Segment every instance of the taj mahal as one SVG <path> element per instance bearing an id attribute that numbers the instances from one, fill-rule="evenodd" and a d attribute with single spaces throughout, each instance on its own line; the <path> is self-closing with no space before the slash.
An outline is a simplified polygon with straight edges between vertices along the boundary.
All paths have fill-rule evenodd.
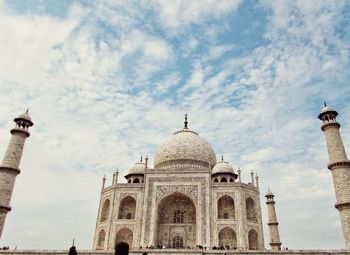
<path id="1" fill-rule="evenodd" d="M 99 254 L 104 251 L 111 255 L 115 250 L 131 252 L 129 254 L 144 254 L 145 250 L 152 254 L 175 254 L 173 251 L 181 251 L 177 254 L 203 254 L 203 247 L 206 254 L 216 254 L 217 249 L 243 253 L 255 250 L 262 254 L 277 254 L 281 249 L 282 242 L 279 235 L 274 196 L 270 190 L 261 194 L 258 176 L 252 171 L 249 183 L 242 182 L 241 169 L 234 169 L 225 159 L 223 155 L 216 155 L 212 147 L 195 131 L 191 129 L 186 114 L 183 127 L 171 135 L 167 140 L 160 144 L 154 155 L 154 166 L 149 164 L 148 157 L 142 158 L 129 168 L 125 183 L 118 182 L 119 172 L 113 173 L 112 185 L 106 185 L 106 177 L 103 178 L 92 251 L 82 254 Z M 345 243 L 347 250 L 330 252 L 326 254 L 349 254 L 350 246 L 350 162 L 347 157 L 339 131 L 340 125 L 336 118 L 338 113 L 325 104 L 318 116 L 322 123 L 321 128 L 325 135 L 329 158 L 328 167 L 332 174 L 336 197 L 335 208 L 339 211 Z M 34 124 L 27 112 L 14 119 L 16 125 L 11 131 L 12 136 L 0 168 L 0 238 L 4 226 L 7 213 L 11 211 L 10 202 L 16 176 L 20 173 L 19 166 L 25 140 L 30 136 L 29 128 Z M 265 247 L 261 212 L 262 198 L 267 199 L 262 202 L 268 209 L 269 247 Z M 282 251 L 286 254 L 324 254 L 324 251 L 298 251 Z M 65 254 L 43 251 L 34 254 Z M 201 253 L 197 252 L 198 247 L 202 249 Z"/>
<path id="2" fill-rule="evenodd" d="M 194 131 L 190 130 L 186 118 L 183 129 L 176 132 L 166 141 L 159 146 L 154 158 L 154 167 L 148 166 L 148 159 L 138 162 L 130 168 L 126 177 L 127 183 L 123 184 L 113 180 L 112 186 L 102 188 L 100 208 L 94 242 L 94 249 L 110 249 L 122 242 L 126 243 L 131 247 L 147 246 L 173 248 L 193 248 L 197 245 L 224 247 L 231 249 L 251 249 L 256 250 L 264 248 L 259 193 L 258 177 L 253 177 L 249 183 L 242 183 L 239 170 L 235 172 L 228 162 L 223 159 L 217 160 L 215 153 L 210 145 Z"/>

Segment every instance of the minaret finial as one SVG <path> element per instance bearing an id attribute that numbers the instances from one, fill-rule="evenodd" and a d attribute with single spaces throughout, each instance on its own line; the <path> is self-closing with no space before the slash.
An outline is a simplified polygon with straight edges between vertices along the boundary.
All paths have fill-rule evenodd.
<path id="1" fill-rule="evenodd" d="M 140 158 L 140 162 L 142 162 L 143 158 L 142 160 L 142 155 Z"/>
<path id="2" fill-rule="evenodd" d="M 325 100 L 324 103 L 325 108 L 327 105 Z"/>
<path id="3" fill-rule="evenodd" d="M 186 130 L 188 128 L 188 124 L 187 117 L 188 116 L 186 112 L 185 116 L 184 127 Z"/>

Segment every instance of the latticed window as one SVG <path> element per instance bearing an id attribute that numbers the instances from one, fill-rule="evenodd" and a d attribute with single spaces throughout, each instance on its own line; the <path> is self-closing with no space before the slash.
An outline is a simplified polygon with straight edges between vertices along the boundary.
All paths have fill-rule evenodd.
<path id="1" fill-rule="evenodd" d="M 184 212 L 180 211 L 181 210 L 176 210 L 174 213 L 174 218 L 173 222 L 176 223 L 184 223 Z"/>
<path id="2" fill-rule="evenodd" d="M 183 248 L 184 246 L 183 239 L 178 235 L 176 235 L 173 239 L 173 248 L 178 248 L 176 249 L 180 248 Z"/>

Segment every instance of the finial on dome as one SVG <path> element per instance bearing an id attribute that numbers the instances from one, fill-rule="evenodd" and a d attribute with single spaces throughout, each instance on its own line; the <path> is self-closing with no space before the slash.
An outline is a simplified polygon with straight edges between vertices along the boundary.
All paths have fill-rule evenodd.
<path id="1" fill-rule="evenodd" d="M 29 112 L 29 108 L 27 108 L 26 113 L 27 115 Z"/>
<path id="2" fill-rule="evenodd" d="M 224 161 L 223 154 L 221 156 L 221 161 L 223 162 Z"/>
<path id="3" fill-rule="evenodd" d="M 143 160 L 142 155 L 140 158 L 140 162 L 144 161 Z"/>
<path id="4" fill-rule="evenodd" d="M 186 112 L 185 116 L 184 127 L 186 129 L 188 129 L 188 125 L 187 116 L 188 116 Z"/>
<path id="5" fill-rule="evenodd" d="M 324 101 L 324 107 L 327 107 L 326 101 Z"/>

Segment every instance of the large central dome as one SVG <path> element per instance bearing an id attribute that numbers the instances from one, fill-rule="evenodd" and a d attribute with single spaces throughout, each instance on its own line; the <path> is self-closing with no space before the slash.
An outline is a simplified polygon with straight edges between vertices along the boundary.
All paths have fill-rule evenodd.
<path id="1" fill-rule="evenodd" d="M 174 133 L 171 137 L 160 145 L 156 152 L 154 160 L 154 165 L 155 169 L 169 168 L 176 165 L 181 164 L 188 164 L 193 166 L 202 167 L 213 167 L 216 163 L 216 159 L 215 154 L 211 146 L 204 140 L 195 132 L 188 129 L 187 126 L 187 118 L 185 121 L 185 128 L 179 131 Z"/>

